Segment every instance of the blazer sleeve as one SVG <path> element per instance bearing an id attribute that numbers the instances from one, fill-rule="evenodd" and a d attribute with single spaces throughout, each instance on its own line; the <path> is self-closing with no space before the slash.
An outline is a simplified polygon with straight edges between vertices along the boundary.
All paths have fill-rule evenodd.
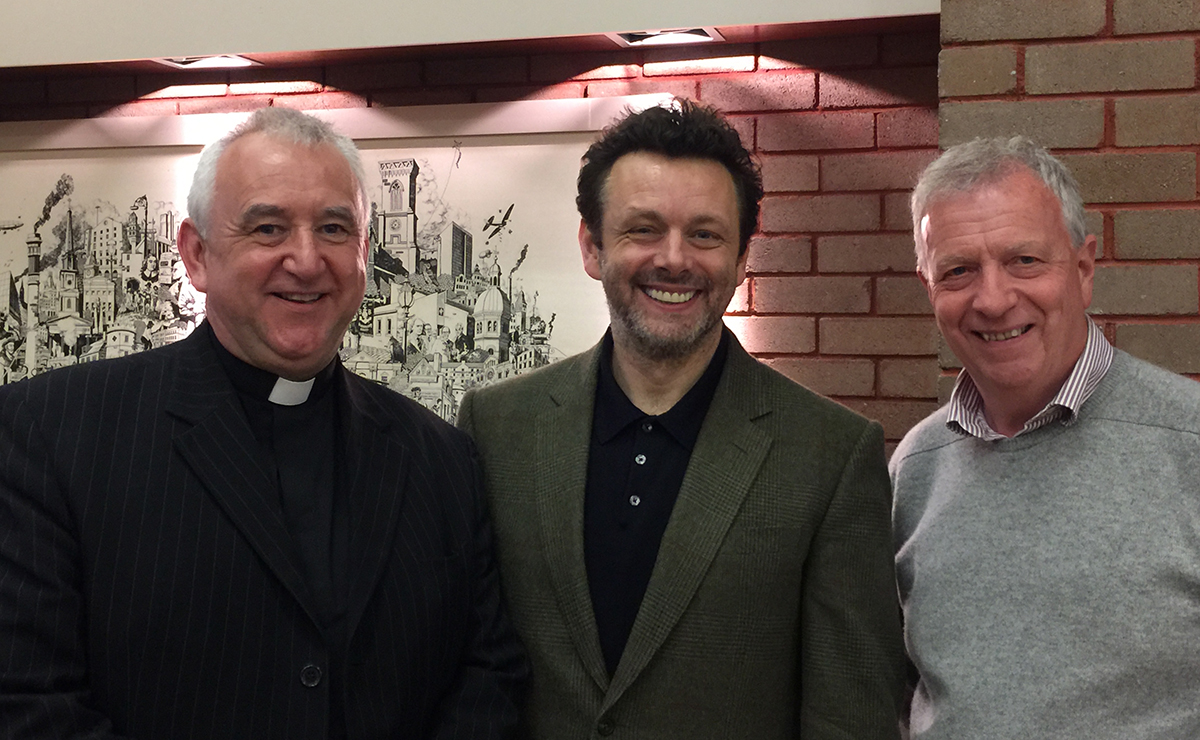
<path id="1" fill-rule="evenodd" d="M 470 463 L 472 470 L 472 537 L 469 561 L 472 595 L 471 637 L 456 682 L 443 701 L 440 720 L 433 735 L 436 740 L 491 740 L 511 737 L 516 729 L 522 694 L 529 672 L 525 651 L 506 613 L 501 595 L 499 574 L 494 553 L 492 528 L 487 514 L 482 474 L 472 443 Z"/>
<path id="2" fill-rule="evenodd" d="M 80 545 L 74 533 L 73 517 L 55 475 L 47 441 L 41 435 L 35 416 L 16 392 L 0 393 L 0 657 L 0 736 L 7 738 L 87 738 L 91 740 L 116 740 L 111 721 L 91 706 L 86 655 Z"/>
<path id="3" fill-rule="evenodd" d="M 801 684 L 800 737 L 884 740 L 899 737 L 898 710 L 903 692 L 905 668 L 890 530 L 891 489 L 885 463 L 882 428 L 873 422 L 865 427 L 843 469 L 841 478 L 810 547 L 802 583 L 800 672 Z"/>

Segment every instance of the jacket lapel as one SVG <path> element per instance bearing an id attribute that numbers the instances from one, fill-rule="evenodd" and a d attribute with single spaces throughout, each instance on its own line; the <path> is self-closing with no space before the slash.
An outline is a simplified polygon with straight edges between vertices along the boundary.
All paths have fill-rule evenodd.
<path id="1" fill-rule="evenodd" d="M 175 437 L 173 445 L 203 486 L 225 512 L 265 564 L 317 623 L 317 612 L 276 499 L 277 485 L 270 469 L 256 453 L 259 448 L 237 397 L 210 344 L 210 328 L 202 326 L 181 342 L 166 408 L 169 413 L 193 425 Z"/>
<path id="2" fill-rule="evenodd" d="M 664 536 L 646 592 L 602 709 L 609 708 L 640 674 L 674 628 L 699 587 L 762 464 L 772 439 L 753 425 L 752 421 L 771 411 L 768 403 L 758 395 L 755 374 L 761 369 L 731 335 L 726 365 L 702 426 Z"/>
<path id="3" fill-rule="evenodd" d="M 549 403 L 538 414 L 536 428 L 536 459 L 531 467 L 537 473 L 535 486 L 543 552 L 554 590 L 578 654 L 588 672 L 603 691 L 610 683 L 600 647 L 584 561 L 583 525 L 584 503 L 594 398 L 600 350 L 598 345 L 580 358 L 576 364 L 549 393 Z"/>

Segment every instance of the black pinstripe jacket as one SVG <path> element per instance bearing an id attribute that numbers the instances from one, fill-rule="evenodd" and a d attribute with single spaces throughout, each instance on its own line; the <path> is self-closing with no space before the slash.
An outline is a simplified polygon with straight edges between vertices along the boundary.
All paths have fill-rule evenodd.
<path id="1" fill-rule="evenodd" d="M 500 738 L 515 722 L 515 697 L 526 671 L 523 653 L 502 610 L 479 472 L 469 439 L 410 401 L 339 369 L 347 491 L 351 521 L 348 646 L 335 655 L 327 647 L 277 502 L 273 478 L 254 453 L 256 445 L 238 399 L 214 354 L 203 327 L 189 339 L 159 350 L 53 372 L 0 389 L 0 738 L 287 738 L 330 738 L 330 691 L 342 687 L 348 738 Z"/>

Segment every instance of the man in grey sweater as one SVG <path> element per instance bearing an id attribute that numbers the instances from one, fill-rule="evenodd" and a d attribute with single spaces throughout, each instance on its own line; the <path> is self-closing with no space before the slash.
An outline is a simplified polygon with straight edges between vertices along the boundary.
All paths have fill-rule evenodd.
<path id="1" fill-rule="evenodd" d="M 911 431 L 891 457 L 898 578 L 909 654 L 917 672 L 908 730 L 913 738 L 1180 738 L 1200 736 L 1200 498 L 1200 386 L 1113 349 L 1085 312 L 1091 300 L 1096 240 L 1086 233 L 1079 190 L 1066 168 L 1034 143 L 1019 137 L 1009 140 L 979 140 L 951 148 L 924 172 L 911 198 L 919 273 L 926 286 L 939 328 L 964 367 L 948 403 Z"/>

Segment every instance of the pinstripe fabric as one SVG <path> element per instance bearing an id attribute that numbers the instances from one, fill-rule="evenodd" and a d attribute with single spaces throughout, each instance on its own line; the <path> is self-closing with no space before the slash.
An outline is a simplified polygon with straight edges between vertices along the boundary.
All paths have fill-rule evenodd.
<path id="1" fill-rule="evenodd" d="M 352 738 L 500 738 L 515 721 L 514 696 L 525 667 L 519 646 L 501 609 L 478 468 L 468 439 L 407 400 L 345 372 L 342 405 L 350 477 L 346 491 L 352 516 L 349 645 L 344 654 L 330 654 L 314 621 L 312 601 L 277 504 L 274 480 L 253 453 L 257 446 L 239 405 L 202 332 L 162 350 L 51 373 L 0 390 L 0 736 L 7 738 L 328 738 L 330 676 L 336 673 L 345 692 L 347 735 Z M 321 669 L 321 680 L 311 689 L 300 678 L 308 664 Z"/>
<path id="2" fill-rule="evenodd" d="M 1114 350 L 1096 324 L 1088 317 L 1088 334 L 1084 349 L 1064 384 L 1046 406 L 1031 418 L 1014 437 L 1060 420 L 1065 426 L 1073 424 L 1080 408 L 1100 383 L 1113 361 Z M 963 369 L 959 374 L 948 405 L 947 427 L 953 431 L 988 441 L 994 441 L 1007 438 L 991 429 L 985 417 L 983 398 L 967 371 Z"/>
<path id="3" fill-rule="evenodd" d="M 897 702 L 904 679 L 890 540 L 890 499 L 880 427 L 802 388 L 753 360 L 733 339 L 725 370 L 696 443 L 640 612 L 614 676 L 608 677 L 598 642 L 583 559 L 583 501 L 598 349 L 525 376 L 467 394 L 459 422 L 476 440 L 482 457 L 509 611 L 529 651 L 534 666 L 521 735 L 546 740 L 613 738 L 859 738 L 878 740 L 897 736 Z"/>

